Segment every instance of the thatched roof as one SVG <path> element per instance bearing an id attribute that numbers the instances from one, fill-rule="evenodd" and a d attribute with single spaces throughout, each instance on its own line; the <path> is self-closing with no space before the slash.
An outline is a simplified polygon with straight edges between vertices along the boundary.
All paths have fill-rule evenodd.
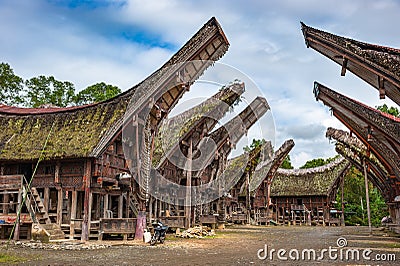
<path id="1" fill-rule="evenodd" d="M 44 155 L 45 159 L 87 157 L 96 157 L 100 155 L 111 141 L 122 128 L 125 112 L 132 97 L 134 94 L 136 101 L 129 111 L 133 113 L 148 101 L 150 97 L 162 88 L 171 77 L 176 75 L 171 66 L 191 60 L 203 59 L 212 61 L 204 61 L 203 65 L 198 68 L 194 68 L 189 84 L 193 82 L 212 62 L 217 60 L 227 51 L 229 44 L 221 28 L 216 19 L 212 18 L 165 64 L 142 82 L 136 86 L 114 98 L 104 102 L 76 107 L 57 109 L 28 109 L 0 106 L 0 160 L 33 160 L 38 159 L 47 137 L 48 140 Z M 206 51 L 207 45 L 212 45 L 214 51 L 210 54 Z M 170 109 L 176 104 L 177 98 L 170 102 Z M 176 97 L 181 97 L 180 91 Z"/>
<path id="2" fill-rule="evenodd" d="M 311 47 L 332 60 L 342 66 L 342 74 L 344 76 L 346 68 L 380 91 L 382 98 L 385 94 L 398 104 L 400 104 L 400 49 L 398 49 L 362 42 L 332 34 L 324 31 L 313 28 L 301 23 L 303 33 L 307 47 Z M 379 90 L 382 88 L 384 91 Z"/>
<path id="3" fill-rule="evenodd" d="M 271 186 L 271 197 L 289 197 L 312 196 L 328 196 L 340 179 L 350 168 L 350 163 L 342 157 L 341 157 L 326 165 L 319 167 L 307 169 L 278 169 L 278 170 Z"/>

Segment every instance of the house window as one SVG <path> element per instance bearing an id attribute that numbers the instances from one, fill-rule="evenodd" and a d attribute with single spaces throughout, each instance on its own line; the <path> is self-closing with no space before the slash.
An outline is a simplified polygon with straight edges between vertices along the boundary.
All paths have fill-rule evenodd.
<path id="1" fill-rule="evenodd" d="M 303 202 L 301 198 L 298 198 L 297 201 L 297 205 L 303 205 Z"/>

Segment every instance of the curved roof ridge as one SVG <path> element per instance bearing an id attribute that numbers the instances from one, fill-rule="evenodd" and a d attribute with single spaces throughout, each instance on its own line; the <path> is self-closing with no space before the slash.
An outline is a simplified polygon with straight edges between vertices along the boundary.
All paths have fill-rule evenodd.
<path id="1" fill-rule="evenodd" d="M 277 172 L 284 175 L 291 176 L 298 176 L 315 173 L 320 173 L 324 172 L 329 171 L 337 166 L 347 159 L 343 158 L 345 157 L 340 156 L 333 161 L 325 165 L 312 168 L 300 169 L 285 169 L 279 168 Z"/>
<path id="2" fill-rule="evenodd" d="M 325 31 L 309 26 L 302 22 L 300 22 L 304 37 L 306 37 L 306 34 L 311 31 L 311 32 L 315 32 L 323 35 L 319 35 L 322 36 L 326 37 L 324 38 L 332 37 L 329 39 L 340 38 L 359 45 L 365 48 L 374 48 L 380 50 L 384 52 L 397 53 L 400 57 L 400 49 L 382 45 L 370 43 L 364 41 L 360 41 L 347 37 L 342 36 Z"/>

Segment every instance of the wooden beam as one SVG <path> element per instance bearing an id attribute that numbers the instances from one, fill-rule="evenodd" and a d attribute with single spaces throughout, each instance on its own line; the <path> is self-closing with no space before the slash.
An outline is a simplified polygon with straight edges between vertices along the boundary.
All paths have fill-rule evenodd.
<path id="1" fill-rule="evenodd" d="M 345 56 L 343 59 L 343 61 L 341 71 L 341 76 L 345 76 L 346 72 L 346 71 L 348 60 Z"/>
<path id="2" fill-rule="evenodd" d="M 385 99 L 386 93 L 384 86 L 384 78 L 380 76 L 378 76 L 378 81 L 379 91 L 379 95 L 380 99 Z"/>

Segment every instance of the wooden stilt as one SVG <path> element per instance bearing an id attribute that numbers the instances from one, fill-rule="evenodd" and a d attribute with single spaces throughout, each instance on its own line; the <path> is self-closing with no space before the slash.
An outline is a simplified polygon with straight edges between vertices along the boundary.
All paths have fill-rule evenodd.
<path id="1" fill-rule="evenodd" d="M 62 222 L 62 215 L 63 199 L 63 192 L 62 188 L 58 188 L 58 192 L 57 207 L 57 218 L 56 220 L 57 224 L 61 226 Z"/>
<path id="2" fill-rule="evenodd" d="M 118 218 L 123 218 L 123 195 L 120 195 L 118 199 Z"/>
<path id="3" fill-rule="evenodd" d="M 75 190 L 72 191 L 71 202 L 71 211 L 70 228 L 70 239 L 74 239 L 75 231 L 75 221 L 76 217 L 77 203 L 77 191 Z"/>
<path id="4" fill-rule="evenodd" d="M 14 240 L 19 240 L 20 234 L 20 216 L 17 216 L 16 220 L 16 224 L 14 232 Z M 17 210 L 19 210 L 21 209 L 22 199 L 22 190 L 19 190 L 18 195 L 18 201 Z"/>
<path id="5" fill-rule="evenodd" d="M 192 164 L 192 159 L 193 145 L 192 140 L 190 140 L 189 145 L 187 159 L 186 166 L 187 172 L 186 189 L 186 193 L 185 212 L 185 218 L 186 220 L 185 225 L 188 229 L 191 225 L 191 184 L 192 170 L 191 172 Z"/>
<path id="6" fill-rule="evenodd" d="M 89 195 L 89 205 L 88 209 L 89 207 L 88 214 L 88 239 L 90 235 L 91 226 L 92 216 L 93 198 L 93 194 L 90 190 Z"/>
<path id="7" fill-rule="evenodd" d="M 103 214 L 103 218 L 108 218 L 107 212 L 109 207 L 109 196 L 110 195 L 106 194 L 104 196 L 104 205 Z"/>
<path id="8" fill-rule="evenodd" d="M 44 187 L 44 196 L 43 203 L 45 207 L 45 209 L 48 213 L 49 209 L 49 205 L 50 193 L 50 188 L 46 187 L 45 189 Z"/>
<path id="9" fill-rule="evenodd" d="M 91 170 L 91 161 L 87 160 L 85 165 L 84 186 L 84 199 L 83 218 L 82 229 L 81 240 L 86 242 L 89 238 L 89 232 L 90 228 L 89 227 L 90 219 L 89 214 L 90 216 L 90 190 Z"/>

